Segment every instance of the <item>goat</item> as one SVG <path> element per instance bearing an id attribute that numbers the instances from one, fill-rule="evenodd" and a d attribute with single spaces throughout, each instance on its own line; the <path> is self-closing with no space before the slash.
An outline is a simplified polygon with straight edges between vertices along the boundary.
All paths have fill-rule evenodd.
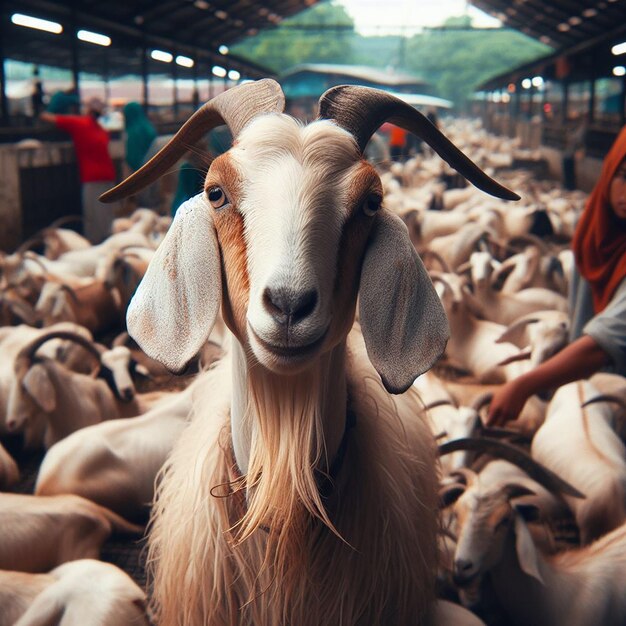
<path id="1" fill-rule="evenodd" d="M 39 298 L 35 306 L 35 311 L 46 326 L 62 321 L 71 321 L 87 328 L 94 334 L 102 333 L 118 326 L 121 320 L 121 308 L 109 287 L 101 279 L 89 278 L 72 284 L 47 281 L 42 287 Z"/>
<path id="2" fill-rule="evenodd" d="M 491 254 L 484 252 L 475 252 L 471 255 L 470 260 L 474 293 L 468 293 L 467 296 L 471 301 L 472 308 L 484 319 L 500 324 L 509 325 L 519 318 L 527 314 L 543 310 L 556 310 L 566 313 L 568 309 L 567 300 L 561 295 L 550 290 L 541 288 L 529 288 L 513 293 L 506 293 L 495 291 L 491 285 L 491 278 L 493 266 Z"/>
<path id="3" fill-rule="evenodd" d="M 0 626 L 87 626 L 93 624 L 124 626 L 150 626 L 145 611 L 146 595 L 128 575 L 114 565 L 91 559 L 79 559 L 56 567 L 48 574 L 27 574 L 20 572 L 0 572 Z"/>
<path id="4" fill-rule="evenodd" d="M 26 611 L 40 593 L 47 587 L 55 581 L 49 574 L 35 574 L 16 571 L 8 571 L 0 570 L 0 626 L 14 626 L 18 620 Z"/>
<path id="5" fill-rule="evenodd" d="M 505 360 L 519 353 L 513 344 L 495 342 L 506 329 L 503 325 L 490 321 L 477 318 L 473 313 L 473 306 L 468 293 L 460 278 L 454 274 L 445 274 L 431 271 L 431 277 L 436 284 L 451 327 L 451 336 L 446 349 L 446 356 L 452 365 L 470 372 L 482 383 L 501 383 L 519 376 L 527 367 L 518 363 L 499 365 Z"/>
<path id="6" fill-rule="evenodd" d="M 98 558 L 102 544 L 113 531 L 134 535 L 143 535 L 143 527 L 132 524 L 113 512 L 86 499 L 76 495 L 37 496 L 7 493 L 1 493 L 0 498 L 0 516 L 2 528 L 0 539 L 0 569 L 18 568 L 22 571 L 45 572 L 59 564 L 79 558 Z"/>
<path id="7" fill-rule="evenodd" d="M 587 381 L 578 381 L 562 386 L 557 390 L 548 406 L 545 422 L 535 435 L 531 449 L 534 458 L 561 475 L 586 494 L 586 500 L 568 499 L 581 533 L 581 542 L 586 544 L 626 522 L 626 448 L 614 430 L 612 422 L 613 414 L 609 407 L 600 403 L 584 407 L 580 405 L 599 394 Z"/>
<path id="8" fill-rule="evenodd" d="M 587 626 L 591 624 L 622 624 L 626 618 L 626 604 L 624 600 L 623 583 L 626 573 L 626 526 L 622 526 L 587 548 L 570 550 L 550 556 L 543 556 L 533 542 L 524 518 L 536 519 L 538 508 L 530 503 L 520 503 L 518 497 L 533 495 L 533 490 L 515 481 L 485 488 L 477 481 L 471 487 L 459 490 L 462 494 L 455 504 L 459 532 L 454 566 L 456 583 L 463 585 L 470 583 L 479 576 L 489 576 L 498 599 L 507 616 L 507 623 L 523 626 L 552 626 L 556 624 L 567 624 L 573 626 Z"/>
<path id="9" fill-rule="evenodd" d="M 35 489 L 36 495 L 52 495 L 66 493 L 78 494 L 134 521 L 144 519 L 154 494 L 155 478 L 185 426 L 191 411 L 194 388 L 203 383 L 203 373 L 184 391 L 173 395 L 154 405 L 149 411 L 135 418 L 111 420 L 80 429 L 54 445 L 48 450 L 40 466 Z"/>
<path id="10" fill-rule="evenodd" d="M 73 341 L 90 352 L 95 363 L 95 373 L 100 370 L 100 353 L 93 343 L 74 333 L 63 331 L 51 331 L 39 336 L 21 349 L 14 362 L 15 375 L 8 398 L 6 422 L 8 431 L 16 431 L 42 418 L 46 421 L 45 447 L 49 446 L 78 429 L 108 419 L 137 415 L 145 409 L 145 405 L 137 397 L 128 401 L 118 401 L 107 382 L 92 376 L 72 371 L 53 359 L 36 357 L 37 350 L 50 339 L 60 338 Z"/>
<path id="11" fill-rule="evenodd" d="M 227 123 L 235 139 L 234 147 L 211 163 L 204 192 L 180 207 L 171 228 L 151 262 L 127 312 L 129 332 L 149 355 L 179 371 L 208 338 L 219 308 L 233 336 L 231 389 L 204 388 L 206 399 L 196 404 L 196 413 L 165 464 L 154 510 L 148 559 L 155 564 L 153 601 L 161 624 L 229 624 L 424 623 L 431 611 L 437 544 L 432 439 L 425 424 L 400 409 L 387 392 L 401 393 L 442 354 L 448 334 L 445 313 L 400 219 L 381 209 L 380 178 L 361 156 L 368 139 L 385 118 L 418 133 L 482 189 L 517 198 L 485 175 L 414 109 L 386 93 L 359 87 L 341 87 L 328 91 L 320 100 L 320 119 L 304 127 L 283 113 L 284 97 L 276 82 L 266 80 L 230 89 L 200 108 L 161 152 L 117 188 L 101 196 L 104 202 L 132 193 L 157 179 L 197 138 L 218 124 Z M 357 294 L 365 347 L 352 333 Z M 229 412 L 221 409 L 216 395 L 232 393 Z"/>
<path id="12" fill-rule="evenodd" d="M 12 486 L 19 481 L 19 470 L 16 462 L 0 442 L 0 489 L 3 490 Z"/>
<path id="13" fill-rule="evenodd" d="M 59 330 L 72 332 L 80 334 L 87 340 L 92 340 L 89 331 L 72 323 L 63 322 L 44 330 L 24 325 L 13 327 L 0 328 L 0 351 L 2 355 L 0 362 L 0 433 L 6 432 L 5 424 L 8 401 L 10 392 L 15 380 L 15 360 L 22 349 L 28 344 L 47 332 Z M 40 352 L 42 356 L 60 359 L 69 369 L 77 369 L 86 356 L 83 348 L 75 344 L 68 350 L 66 341 L 60 340 L 54 340 L 42 347 Z M 39 442 L 41 433 L 35 428 L 27 438 L 28 447 L 35 446 Z"/>
<path id="14" fill-rule="evenodd" d="M 537 311 L 521 317 L 513 322 L 501 336 L 497 339 L 495 343 L 512 343 L 520 348 L 519 354 L 511 357 L 508 361 L 529 359 L 531 366 L 536 367 L 558 352 L 567 345 L 569 338 L 569 317 L 565 312 L 549 310 L 547 311 Z"/>

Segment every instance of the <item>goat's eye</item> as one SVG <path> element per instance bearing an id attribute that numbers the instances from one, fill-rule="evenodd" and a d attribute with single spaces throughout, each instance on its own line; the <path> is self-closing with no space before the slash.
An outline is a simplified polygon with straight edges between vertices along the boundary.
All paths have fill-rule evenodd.
<path id="1" fill-rule="evenodd" d="M 228 200 L 224 192 L 221 188 L 216 186 L 211 188 L 207 192 L 207 196 L 210 203 L 214 208 L 218 209 L 223 207 L 228 204 Z"/>
<path id="2" fill-rule="evenodd" d="M 371 217 L 375 215 L 377 211 L 381 208 L 382 200 L 381 196 L 374 194 L 370 194 L 363 205 L 363 211 L 367 217 Z"/>

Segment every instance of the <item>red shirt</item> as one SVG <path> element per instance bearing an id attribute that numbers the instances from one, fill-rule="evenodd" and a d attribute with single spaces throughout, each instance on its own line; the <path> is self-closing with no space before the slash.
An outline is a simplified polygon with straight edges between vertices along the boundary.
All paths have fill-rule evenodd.
<path id="1" fill-rule="evenodd" d="M 115 167 L 108 151 L 109 137 L 108 132 L 90 115 L 79 116 L 75 115 L 55 115 L 55 122 L 57 127 L 69 133 L 73 140 L 79 168 L 81 183 L 92 182 L 115 181 L 116 177 Z"/>

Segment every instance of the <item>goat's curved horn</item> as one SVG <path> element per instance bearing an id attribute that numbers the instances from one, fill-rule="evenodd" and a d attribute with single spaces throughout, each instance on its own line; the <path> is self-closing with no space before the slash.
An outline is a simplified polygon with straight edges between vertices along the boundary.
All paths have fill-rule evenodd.
<path id="1" fill-rule="evenodd" d="M 395 96 L 383 91 L 366 87 L 347 85 L 332 87 L 322 95 L 319 102 L 320 118 L 334 120 L 354 136 L 362 153 L 374 132 L 385 122 L 389 122 L 407 130 L 416 135 L 431 146 L 446 162 L 478 188 L 494 196 L 510 200 L 520 200 L 519 196 L 488 176 L 449 140 L 421 113 Z"/>
<path id="2" fill-rule="evenodd" d="M 578 498 L 585 498 L 585 495 L 519 448 L 498 440 L 484 437 L 480 438 L 463 438 L 447 442 L 439 446 L 439 452 L 440 456 L 461 450 L 470 450 L 485 453 L 490 453 L 510 462 L 526 472 L 529 476 L 552 492 L 558 492 Z"/>
<path id="3" fill-rule="evenodd" d="M 34 262 L 42 269 L 45 274 L 48 274 L 48 270 L 47 268 L 36 254 L 28 250 L 23 254 L 22 259 L 26 259 L 30 260 Z"/>
<path id="4" fill-rule="evenodd" d="M 493 392 L 489 391 L 490 392 L 485 392 L 478 395 L 473 399 L 471 406 L 476 412 L 480 412 L 481 409 L 490 404 L 493 398 Z"/>
<path id="5" fill-rule="evenodd" d="M 441 255 L 435 251 L 429 249 L 425 249 L 420 256 L 425 263 L 429 259 L 435 260 L 439 265 L 441 269 L 444 273 L 450 273 L 451 271 L 449 266 L 445 259 Z"/>
<path id="6" fill-rule="evenodd" d="M 421 411 L 426 411 L 442 406 L 451 406 L 455 407 L 457 406 L 452 400 L 448 399 L 439 399 L 424 405 Z"/>
<path id="7" fill-rule="evenodd" d="M 22 348 L 17 356 L 16 361 L 26 361 L 30 363 L 33 359 L 36 352 L 42 345 L 53 339 L 62 339 L 72 341 L 78 344 L 85 349 L 91 354 L 100 362 L 100 353 L 90 340 L 77 333 L 69 331 L 59 331 L 54 330 L 46 333 L 38 337 Z"/>
<path id="8" fill-rule="evenodd" d="M 235 139 L 245 125 L 257 114 L 283 111 L 285 102 L 284 95 L 278 83 L 270 79 L 264 79 L 253 83 L 247 83 L 227 90 L 206 103 L 187 120 L 172 139 L 151 159 L 138 170 L 117 186 L 100 196 L 101 202 L 112 202 L 137 192 L 155 181 L 173 166 L 204 135 L 217 126 L 226 125 Z"/>
<path id="9" fill-rule="evenodd" d="M 114 338 L 112 342 L 112 347 L 123 346 L 127 346 L 130 340 L 130 336 L 127 331 L 123 331 Z"/>
<path id="10" fill-rule="evenodd" d="M 587 400 L 581 404 L 581 409 L 595 403 L 602 402 L 608 402 L 615 403 L 619 404 L 622 408 L 626 408 L 626 399 L 616 395 L 610 394 L 601 394 L 591 398 Z"/>
<path id="11" fill-rule="evenodd" d="M 70 297 L 74 303 L 74 304 L 78 304 L 78 297 L 74 289 L 70 286 L 66 284 L 61 284 L 60 286 L 59 284 L 59 289 L 66 292 Z"/>
<path id="12" fill-rule="evenodd" d="M 83 216 L 76 214 L 74 215 L 69 215 L 61 217 L 53 221 L 45 230 L 50 229 L 59 228 L 69 223 L 75 222 L 79 222 L 79 223 L 83 221 Z"/>

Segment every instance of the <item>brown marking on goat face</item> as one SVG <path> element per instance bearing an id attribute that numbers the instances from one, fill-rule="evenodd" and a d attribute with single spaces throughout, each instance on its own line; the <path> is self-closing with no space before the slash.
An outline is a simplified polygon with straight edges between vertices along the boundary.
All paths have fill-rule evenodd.
<path id="1" fill-rule="evenodd" d="M 329 333 L 327 343 L 332 346 L 345 337 L 353 324 L 363 256 L 374 218 L 365 215 L 361 209 L 372 193 L 383 197 L 381 182 L 373 167 L 362 160 L 353 176 L 348 189 L 347 207 L 349 214 L 345 223 L 340 241 L 336 279 L 334 289 L 333 321 Z"/>
<path id="2" fill-rule="evenodd" d="M 249 299 L 249 275 L 247 265 L 247 250 L 244 235 L 244 225 L 242 215 L 236 210 L 242 195 L 242 179 L 239 172 L 228 155 L 224 154 L 214 160 L 205 181 L 205 191 L 208 192 L 212 187 L 219 186 L 227 196 L 229 204 L 222 208 L 212 209 L 214 223 L 221 252 L 223 285 L 222 296 L 222 310 L 225 323 L 238 339 L 243 341 L 245 336 L 246 316 Z"/>

